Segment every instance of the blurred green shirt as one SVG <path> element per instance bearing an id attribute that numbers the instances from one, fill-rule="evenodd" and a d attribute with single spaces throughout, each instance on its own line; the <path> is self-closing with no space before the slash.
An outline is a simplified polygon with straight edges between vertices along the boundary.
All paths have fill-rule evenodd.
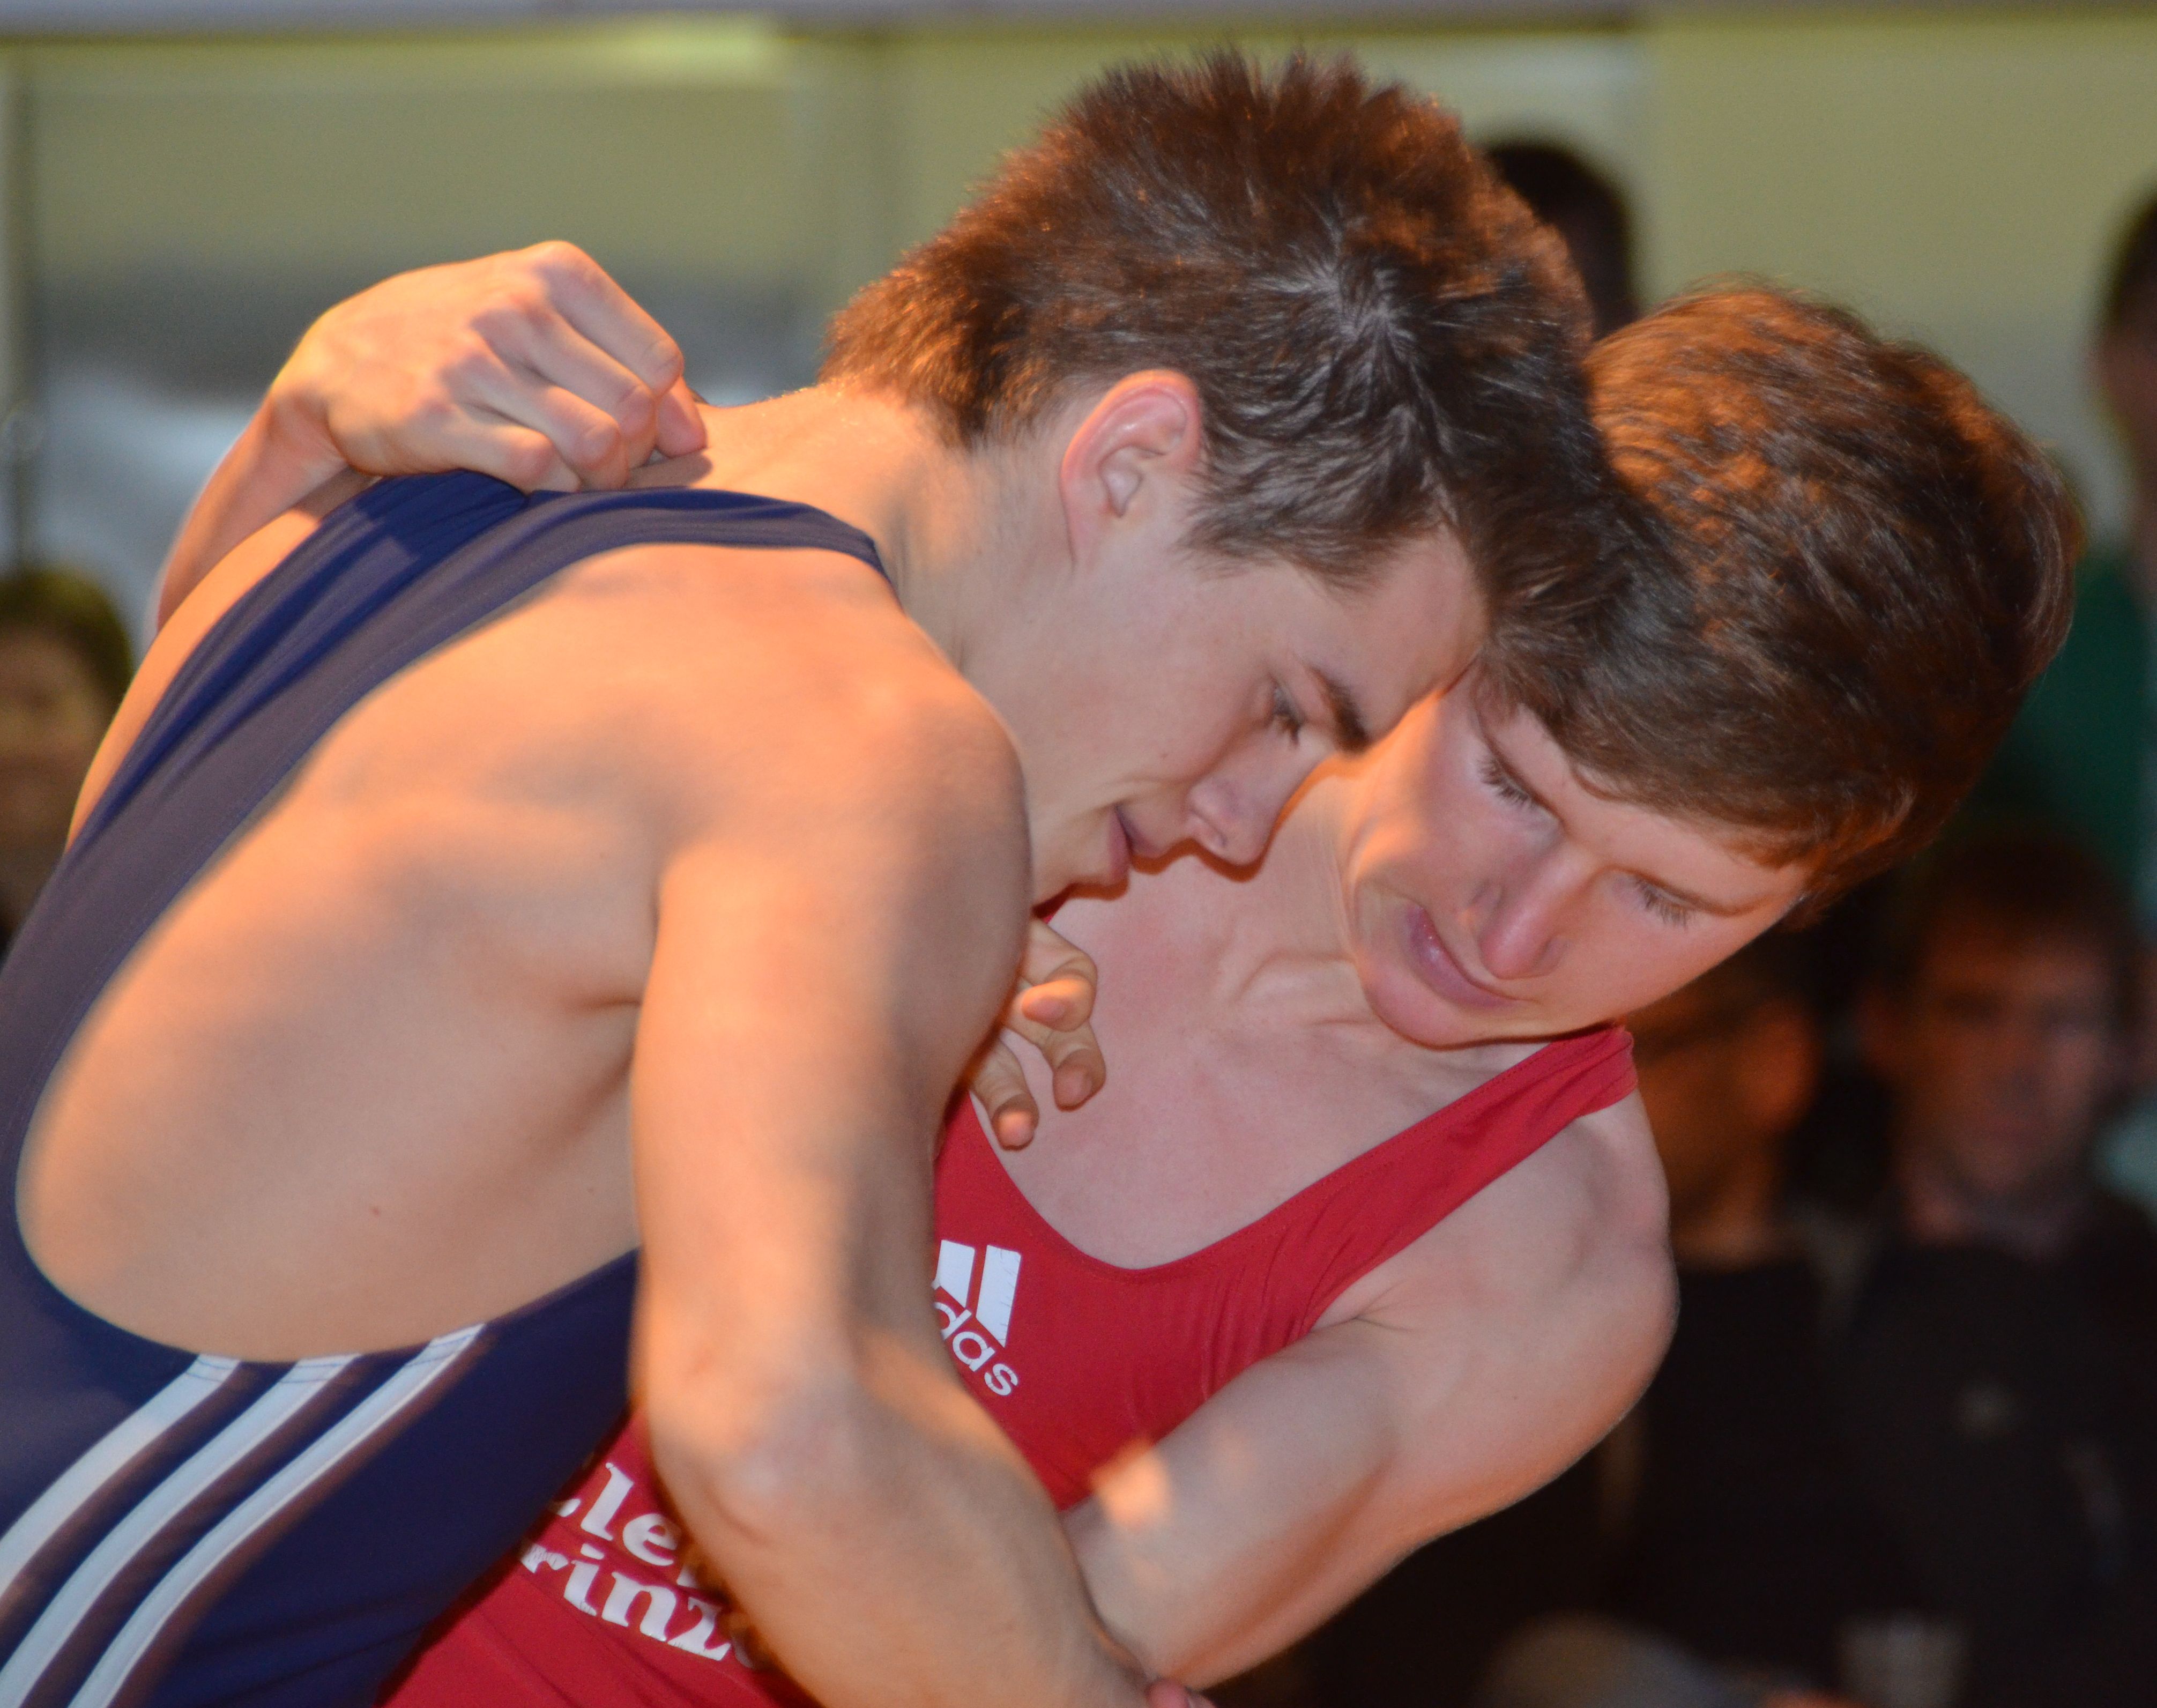
<path id="1" fill-rule="evenodd" d="M 2144 925 L 2157 925 L 2157 851 L 2153 846 L 2152 807 L 2157 804 L 2157 721 L 2149 620 L 2132 589 L 2129 553 L 2118 548 L 2091 553 L 2078 570 L 2076 610 L 2068 638 L 2052 665 L 2038 683 L 1966 809 L 1970 821 L 2039 820 L 2077 835 L 2113 867 L 2133 893 Z"/>

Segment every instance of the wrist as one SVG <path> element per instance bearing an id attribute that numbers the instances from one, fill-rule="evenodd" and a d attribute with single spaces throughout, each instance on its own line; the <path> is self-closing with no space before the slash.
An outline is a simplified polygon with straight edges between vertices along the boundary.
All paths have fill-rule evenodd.
<path id="1" fill-rule="evenodd" d="M 348 460 L 332 438 L 322 401 L 286 371 L 278 375 L 235 448 L 235 456 L 245 460 L 250 477 L 291 495 L 294 502 L 348 468 Z"/>

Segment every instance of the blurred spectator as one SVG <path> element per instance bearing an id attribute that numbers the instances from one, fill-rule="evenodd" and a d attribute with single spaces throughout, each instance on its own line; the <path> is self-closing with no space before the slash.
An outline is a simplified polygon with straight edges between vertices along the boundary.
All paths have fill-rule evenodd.
<path id="1" fill-rule="evenodd" d="M 2120 1072 L 2133 998 L 2124 897 L 2099 862 L 2057 839 L 2021 836 L 1971 841 L 1939 858 L 1911 889 L 1883 977 L 1866 1003 L 1866 1046 L 1891 1092 L 1892 1181 L 1867 1214 L 1778 1205 L 1778 1171 L 1818 1047 L 1772 939 L 1635 1018 L 1644 1093 L 1671 1179 L 1681 1314 L 1671 1354 L 1640 1407 L 1603 1451 L 1613 1516 L 1607 1584 L 1593 1617 L 1544 1621 L 1521 1632 L 1490 1669 L 1482 1708 L 1737 1708 L 1841 1699 L 2007 1708 L 2113 1708 L 2157 1695 L 2157 1601 L 2149 1449 L 2157 1443 L 2157 1229 L 2088 1177 L 2088 1144 Z M 1907 1664 L 1901 1689 L 1885 1688 L 1879 1663 L 1897 1652 Z"/>
<path id="2" fill-rule="evenodd" d="M 2139 996 L 2128 899 L 2102 863 L 2064 837 L 2024 833 L 1986 836 L 1948 852 L 1918 877 L 1892 929 L 1881 980 L 1861 1008 L 1866 1054 L 1891 1092 L 1891 1152 L 1902 1222 L 1910 1238 L 1930 1245 L 1977 1244 L 2014 1254 L 2063 1280 L 2128 1355 L 2125 1368 L 2157 1390 L 2157 1232 L 2143 1211 L 2096 1183 L 2088 1166 L 2092 1141 L 2123 1086 Z"/>
<path id="3" fill-rule="evenodd" d="M 0 577 L 0 954 L 25 916 L 64 847 L 75 803 L 94 754 L 128 685 L 134 661 L 126 630 L 106 597 L 93 583 L 66 570 L 30 567 Z"/>
<path id="4" fill-rule="evenodd" d="M 1500 175 L 1565 242 L 1586 288 L 1593 313 L 1595 335 L 1599 337 L 1638 317 L 1639 306 L 1634 279 L 1630 216 L 1624 198 L 1613 184 L 1570 150 L 1555 144 L 1523 140 L 1494 146 L 1486 152 Z"/>
<path id="5" fill-rule="evenodd" d="M 1982 815 L 2037 818 L 2071 829 L 2107 862 L 2134 895 L 2144 926 L 2157 924 L 2157 799 L 2151 798 L 2157 752 L 2157 694 L 2153 694 L 2149 619 L 2157 604 L 2157 196 L 2132 219 L 2121 241 L 2105 294 L 2093 358 L 2095 375 L 2123 437 L 2133 486 L 2128 537 L 2096 546 L 2081 568 L 2074 627 L 2059 656 L 2033 692 L 1974 805 Z"/>
<path id="6" fill-rule="evenodd" d="M 2151 646 L 2151 619 L 2157 611 L 2157 194 L 2129 222 L 2118 247 L 2103 302 L 2092 367 L 2128 454 L 2133 497 L 2126 538 L 2097 545 L 2081 568 L 2074 627 L 2060 656 L 2035 690 L 1970 808 L 1974 819 L 2038 820 L 2071 830 L 2106 861 L 2131 893 L 2144 947 L 2157 945 L 2157 654 Z M 2149 1105 L 2111 1147 L 2113 1176 L 2157 1206 L 2157 1105 Z M 2157 1090 L 2157 1001 L 2144 1005 L 2151 1026 L 2137 1045 L 2134 1077 L 2144 1094 Z M 2144 977 L 2157 989 L 2157 956 L 2153 956 Z"/>

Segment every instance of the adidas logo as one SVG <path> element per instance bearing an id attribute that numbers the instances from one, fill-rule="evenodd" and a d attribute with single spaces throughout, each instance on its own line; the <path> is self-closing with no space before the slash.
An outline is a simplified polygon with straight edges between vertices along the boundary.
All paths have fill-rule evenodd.
<path id="1" fill-rule="evenodd" d="M 942 1335 L 957 1361 L 979 1375 L 991 1393 L 1006 1397 L 1017 1388 L 1020 1378 L 1007 1363 L 996 1361 L 1007 1340 L 1022 1261 L 1019 1253 L 991 1244 L 979 1253 L 979 1288 L 976 1291 L 976 1248 L 946 1239 L 940 1244 L 934 1284 L 938 1297 L 934 1300 L 943 1325 Z"/>

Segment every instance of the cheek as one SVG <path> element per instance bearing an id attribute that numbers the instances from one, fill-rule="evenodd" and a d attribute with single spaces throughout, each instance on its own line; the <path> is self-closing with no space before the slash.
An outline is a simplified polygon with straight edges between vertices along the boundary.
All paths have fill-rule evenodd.
<path id="1" fill-rule="evenodd" d="M 1614 1017 L 1648 1006 L 1689 984 L 1758 935 L 1758 927 L 1733 929 L 1727 921 L 1706 929 L 1698 919 L 1686 928 L 1671 928 L 1614 902 L 1597 910 L 1568 948 L 1568 961 L 1578 956 L 1582 1003 L 1581 1023 Z"/>
<path id="2" fill-rule="evenodd" d="M 2102 1096 L 2108 1085 L 2109 1055 L 2102 1042 L 2076 1042 L 2055 1051 L 2050 1077 L 2061 1098 L 2077 1104 L 2093 1103 Z"/>

